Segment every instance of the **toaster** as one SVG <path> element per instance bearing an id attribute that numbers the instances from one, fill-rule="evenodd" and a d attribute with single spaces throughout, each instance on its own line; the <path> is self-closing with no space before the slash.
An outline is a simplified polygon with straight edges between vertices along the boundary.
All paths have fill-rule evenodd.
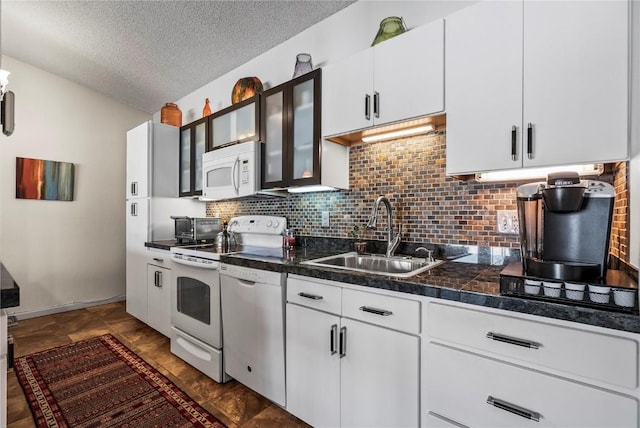
<path id="1" fill-rule="evenodd" d="M 178 243 L 186 243 L 197 242 L 215 239 L 218 233 L 222 231 L 222 222 L 220 218 L 208 217 L 200 218 L 202 217 L 171 216 L 175 223 L 175 238 Z"/>

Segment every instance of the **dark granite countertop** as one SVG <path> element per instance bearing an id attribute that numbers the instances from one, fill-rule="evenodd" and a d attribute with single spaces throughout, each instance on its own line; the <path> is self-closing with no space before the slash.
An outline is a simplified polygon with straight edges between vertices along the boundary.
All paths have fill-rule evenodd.
<path id="1" fill-rule="evenodd" d="M 230 264 L 265 270 L 297 274 L 310 277 L 430 297 L 551 318 L 636 333 L 640 333 L 640 317 L 632 314 L 619 313 L 597 309 L 500 295 L 499 277 L 505 266 L 448 261 L 427 271 L 409 278 L 398 278 L 301 264 L 301 262 L 335 254 L 341 252 L 333 250 L 315 250 L 308 248 L 296 248 L 296 250 L 279 258 L 238 254 L 222 256 L 220 261 Z"/>
<path id="2" fill-rule="evenodd" d="M 17 307 L 20 303 L 20 291 L 18 285 L 3 264 L 0 263 L 0 308 Z"/>
<path id="3" fill-rule="evenodd" d="M 221 255 L 221 262 L 236 265 L 264 270 L 295 274 L 316 278 L 429 297 L 557 319 L 636 333 L 640 333 L 640 316 L 566 304 L 500 295 L 500 274 L 509 260 L 500 260 L 495 264 L 478 263 L 477 258 L 463 257 L 449 261 L 410 278 L 401 278 L 301 264 L 305 261 L 336 254 L 350 252 L 349 248 L 331 241 L 305 247 L 298 247 L 291 252 L 267 256 L 244 254 Z M 160 241 L 144 244 L 148 247 L 166 249 L 176 245 L 175 241 Z M 436 249 L 435 255 L 440 255 Z"/>

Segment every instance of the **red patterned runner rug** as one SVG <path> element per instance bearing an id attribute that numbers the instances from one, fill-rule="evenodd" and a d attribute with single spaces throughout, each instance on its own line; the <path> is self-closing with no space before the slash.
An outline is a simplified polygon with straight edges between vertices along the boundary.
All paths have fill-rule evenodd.
<path id="1" fill-rule="evenodd" d="M 224 424 L 211 415 L 165 377 L 111 335 L 105 335 L 17 358 L 14 365 L 17 376 L 29 403 L 38 427 L 202 427 L 225 428 Z"/>

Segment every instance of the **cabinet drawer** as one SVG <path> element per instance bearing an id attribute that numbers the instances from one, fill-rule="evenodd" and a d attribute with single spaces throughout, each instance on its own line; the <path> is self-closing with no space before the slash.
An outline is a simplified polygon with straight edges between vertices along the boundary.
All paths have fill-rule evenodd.
<path id="1" fill-rule="evenodd" d="M 170 262 L 170 252 L 165 250 L 151 249 L 151 247 L 148 251 L 148 263 L 158 266 L 169 266 Z"/>
<path id="2" fill-rule="evenodd" d="M 289 277 L 287 280 L 287 301 L 293 303 L 331 313 L 340 315 L 341 311 L 341 288 L 323 283 Z"/>
<path id="3" fill-rule="evenodd" d="M 344 289 L 342 296 L 342 315 L 348 317 L 370 323 L 414 334 L 420 334 L 420 302 L 412 300 L 365 292 L 348 289 Z"/>
<path id="4" fill-rule="evenodd" d="M 612 335 L 592 332 L 571 327 L 566 327 L 542 322 L 527 320 L 507 315 L 496 314 L 435 303 L 429 303 L 426 324 L 430 336 L 484 351 L 600 381 L 629 388 L 636 388 L 638 381 L 638 343 L 634 340 Z"/>
<path id="5" fill-rule="evenodd" d="M 431 342 L 427 347 L 426 401 L 431 411 L 471 427 L 481 426 L 502 427 L 625 427 L 638 426 L 638 402 L 633 398 L 527 369 Z M 538 422 L 526 416 L 538 417 Z"/>

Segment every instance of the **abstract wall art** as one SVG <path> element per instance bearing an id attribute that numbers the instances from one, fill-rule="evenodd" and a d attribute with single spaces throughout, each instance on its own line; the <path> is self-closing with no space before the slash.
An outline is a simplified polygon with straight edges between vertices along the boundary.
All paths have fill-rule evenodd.
<path id="1" fill-rule="evenodd" d="M 74 163 L 16 157 L 16 198 L 23 199 L 55 200 L 64 201 L 72 201 L 74 192 Z"/>

